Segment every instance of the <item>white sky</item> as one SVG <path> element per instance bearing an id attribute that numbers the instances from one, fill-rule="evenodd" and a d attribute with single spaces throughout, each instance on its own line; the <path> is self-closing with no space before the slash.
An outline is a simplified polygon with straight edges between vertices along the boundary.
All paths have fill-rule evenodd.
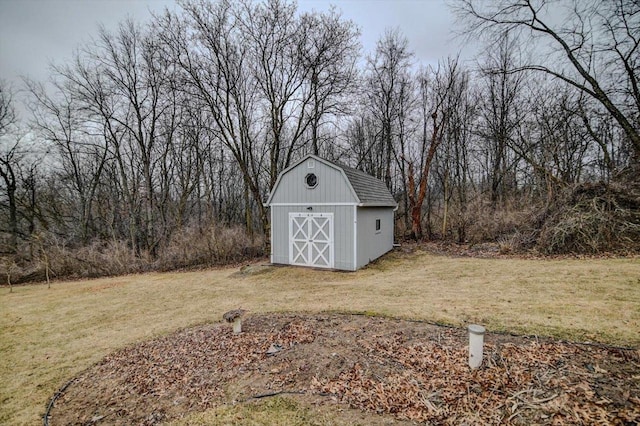
<path id="1" fill-rule="evenodd" d="M 21 83 L 20 77 L 25 76 L 38 81 L 47 80 L 49 63 L 63 63 L 71 57 L 75 48 L 97 34 L 98 25 L 103 24 L 108 29 L 115 29 L 118 23 L 130 16 L 140 22 L 150 19 L 150 11 L 160 12 L 165 8 L 179 9 L 173 0 L 0 0 L 0 79 L 4 80 L 17 89 Z M 353 20 L 361 29 L 364 54 L 374 51 L 377 41 L 387 28 L 399 28 L 409 40 L 411 49 L 415 52 L 417 61 L 426 64 L 435 64 L 449 56 L 456 56 L 461 50 L 461 41 L 453 37 L 454 17 L 443 0 L 298 0 L 300 11 L 326 11 L 333 3 L 345 18 Z M 462 58 L 470 58 L 471 53 L 468 47 L 462 53 Z"/>

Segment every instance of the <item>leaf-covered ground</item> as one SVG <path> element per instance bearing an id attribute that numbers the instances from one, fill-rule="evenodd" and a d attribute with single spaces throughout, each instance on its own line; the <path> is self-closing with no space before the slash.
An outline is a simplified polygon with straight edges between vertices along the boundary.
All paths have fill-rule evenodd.
<path id="1" fill-rule="evenodd" d="M 234 335 L 226 324 L 200 326 L 126 348 L 111 355 L 73 380 L 56 401 L 50 417 L 51 425 L 82 424 L 154 424 L 180 418 L 218 405 L 240 403 L 287 391 L 310 404 L 343 404 L 363 410 L 370 418 L 395 419 L 401 423 L 428 422 L 436 424 L 634 424 L 640 421 L 640 351 L 559 342 L 545 339 L 487 334 L 484 363 L 481 368 L 471 371 L 467 365 L 467 336 L 465 330 L 414 322 L 354 315 L 327 314 L 321 315 L 273 314 L 269 315 L 249 315 L 243 326 L 243 333 Z"/>

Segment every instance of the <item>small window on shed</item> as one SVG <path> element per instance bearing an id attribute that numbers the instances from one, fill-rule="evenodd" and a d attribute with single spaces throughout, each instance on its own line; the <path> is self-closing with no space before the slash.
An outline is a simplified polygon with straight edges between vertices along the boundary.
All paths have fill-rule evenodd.
<path id="1" fill-rule="evenodd" d="M 376 219 L 375 224 L 375 229 L 378 233 L 381 229 L 381 221 L 380 219 Z"/>
<path id="2" fill-rule="evenodd" d="M 315 163 L 313 159 L 309 159 L 307 162 L 307 167 L 309 168 L 313 168 L 315 167 Z"/>
<path id="3" fill-rule="evenodd" d="M 318 181 L 317 177 L 314 173 L 310 173 L 305 176 L 305 183 L 307 187 L 311 189 L 316 187 L 318 183 Z"/>

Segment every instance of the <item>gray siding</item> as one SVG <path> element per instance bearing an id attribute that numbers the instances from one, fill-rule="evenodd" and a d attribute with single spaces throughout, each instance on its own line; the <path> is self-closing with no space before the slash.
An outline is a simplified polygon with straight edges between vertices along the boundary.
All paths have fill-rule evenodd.
<path id="1" fill-rule="evenodd" d="M 321 161 L 313 160 L 314 165 L 313 169 L 308 167 L 309 160 L 307 160 L 283 174 L 270 201 L 271 204 L 276 203 L 353 203 L 357 202 L 348 184 L 341 171 L 320 162 Z M 312 189 L 308 188 L 305 184 L 305 176 L 309 173 L 314 173 L 318 178 L 318 183 L 316 187 Z M 336 234 L 340 228 L 336 227 Z"/>
<path id="2" fill-rule="evenodd" d="M 359 207 L 357 215 L 357 235 L 358 253 L 357 268 L 359 268 L 389 251 L 393 248 L 394 213 L 392 209 L 388 208 L 364 207 Z M 380 231 L 376 231 L 376 219 L 380 219 L 381 223 L 381 227 Z"/>
<path id="3" fill-rule="evenodd" d="M 353 239 L 354 221 L 353 206 L 313 206 L 312 213 L 333 213 L 334 217 L 334 269 L 353 270 L 353 256 L 354 246 Z M 272 221 L 271 222 L 271 259 L 272 263 L 281 264 L 289 264 L 289 212 L 295 212 L 304 213 L 311 212 L 304 206 L 271 206 Z M 305 171 L 301 179 L 307 174 L 305 164 Z M 272 202 L 284 202 L 275 200 Z"/>

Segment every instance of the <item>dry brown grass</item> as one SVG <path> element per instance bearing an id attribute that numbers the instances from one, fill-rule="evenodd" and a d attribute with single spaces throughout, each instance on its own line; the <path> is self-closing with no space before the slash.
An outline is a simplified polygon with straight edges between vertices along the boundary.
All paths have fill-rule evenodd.
<path id="1" fill-rule="evenodd" d="M 531 260 L 455 258 L 420 253 L 407 256 L 392 254 L 376 264 L 355 273 L 331 272 L 289 267 L 270 268 L 255 274 L 236 274 L 237 268 L 180 273 L 156 273 L 53 284 L 51 289 L 37 285 L 1 289 L 0 302 L 0 424 L 37 424 L 48 399 L 65 381 L 117 348 L 199 323 L 218 322 L 226 310 L 240 307 L 255 312 L 291 311 L 342 311 L 370 313 L 453 324 L 482 323 L 491 331 L 506 331 L 635 346 L 640 345 L 640 262 L 637 258 L 592 260 Z"/>

